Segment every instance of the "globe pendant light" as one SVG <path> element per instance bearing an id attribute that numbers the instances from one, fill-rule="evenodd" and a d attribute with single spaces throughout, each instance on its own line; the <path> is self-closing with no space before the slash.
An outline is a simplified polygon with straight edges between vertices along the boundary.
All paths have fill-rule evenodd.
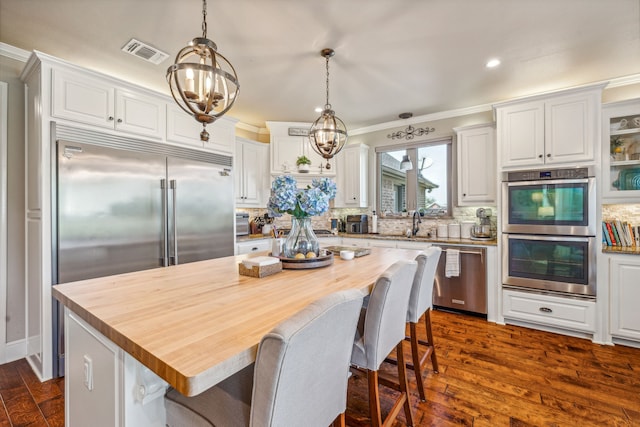
<path id="1" fill-rule="evenodd" d="M 336 117 L 329 101 L 329 58 L 335 54 L 334 49 L 322 49 L 321 54 L 326 59 L 326 103 L 320 117 L 312 124 L 309 132 L 309 136 L 313 150 L 327 160 L 326 169 L 330 169 L 329 159 L 336 155 L 344 146 L 348 137 L 346 128 L 342 120 Z"/>
<path id="2" fill-rule="evenodd" d="M 225 57 L 218 53 L 216 44 L 207 38 L 206 7 L 206 0 L 203 0 L 202 14 L 203 18 L 202 29 L 203 33 L 202 37 L 197 37 L 187 46 L 178 52 L 174 64 L 167 69 L 167 78 L 173 98 L 180 107 L 204 126 L 200 136 L 202 141 L 209 141 L 209 134 L 206 129 L 206 125 L 212 123 L 226 113 L 232 106 L 237 98 L 239 91 L 239 85 L 234 67 Z"/>

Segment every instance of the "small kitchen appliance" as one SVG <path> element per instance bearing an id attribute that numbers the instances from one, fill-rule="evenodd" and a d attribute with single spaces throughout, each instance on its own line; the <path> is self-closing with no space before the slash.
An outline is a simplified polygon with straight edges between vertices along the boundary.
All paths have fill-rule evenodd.
<path id="1" fill-rule="evenodd" d="M 356 234 L 368 234 L 368 215 L 347 215 L 346 222 L 346 232 Z"/>
<path id="2" fill-rule="evenodd" d="M 492 213 L 491 209 L 485 208 L 478 208 L 476 211 L 476 215 L 479 219 L 479 224 L 474 225 L 471 229 L 471 239 L 487 240 L 492 238 L 491 225 L 490 217 Z"/>

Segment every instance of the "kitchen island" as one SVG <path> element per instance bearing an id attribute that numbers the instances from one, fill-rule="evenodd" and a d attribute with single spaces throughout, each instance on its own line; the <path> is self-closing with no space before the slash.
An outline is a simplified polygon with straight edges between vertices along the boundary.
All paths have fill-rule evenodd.
<path id="1" fill-rule="evenodd" d="M 162 395 L 167 384 L 188 396 L 196 395 L 254 362 L 260 338 L 282 321 L 323 296 L 345 289 L 360 289 L 368 293 L 377 277 L 396 260 L 415 258 L 419 250 L 372 248 L 371 254 L 351 261 L 336 258 L 331 266 L 306 270 L 288 270 L 262 279 L 238 275 L 238 265 L 247 255 L 223 258 L 58 285 L 53 288 L 53 295 L 65 305 L 67 346 L 65 398 L 67 425 L 82 425 L 85 421 L 97 425 L 164 425 L 164 409 Z M 111 408 L 112 417 L 96 416 L 105 407 Z M 114 378 L 99 379 L 105 371 L 112 372 Z"/>

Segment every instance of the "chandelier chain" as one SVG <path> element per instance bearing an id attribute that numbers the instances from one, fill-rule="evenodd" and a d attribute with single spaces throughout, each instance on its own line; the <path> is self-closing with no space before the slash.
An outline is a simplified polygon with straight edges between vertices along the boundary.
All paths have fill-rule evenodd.
<path id="1" fill-rule="evenodd" d="M 325 109 L 329 109 L 332 107 L 331 106 L 329 102 L 329 56 L 328 54 L 325 58 L 326 60 L 326 100 Z"/>
<path id="2" fill-rule="evenodd" d="M 203 19 L 202 28 L 203 34 L 203 38 L 207 39 L 207 24 L 206 19 L 207 15 L 206 4 L 206 0 L 203 0 L 203 4 L 202 11 Z"/>

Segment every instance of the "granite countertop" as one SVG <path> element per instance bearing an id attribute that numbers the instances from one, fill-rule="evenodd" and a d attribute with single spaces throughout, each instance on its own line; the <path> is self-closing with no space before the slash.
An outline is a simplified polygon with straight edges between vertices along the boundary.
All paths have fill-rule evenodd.
<path id="1" fill-rule="evenodd" d="M 421 236 L 416 236 L 409 238 L 399 235 L 390 235 L 367 233 L 369 234 L 355 234 L 342 232 L 335 235 L 320 234 L 316 236 L 320 239 L 327 237 L 335 237 L 358 238 L 383 240 L 407 241 L 459 245 L 497 246 L 497 241 L 495 238 L 490 240 L 478 240 L 463 238 L 454 239 L 432 238 Z M 240 242 L 249 241 L 259 239 L 269 239 L 272 237 L 259 234 L 250 235 L 237 236 L 235 241 Z"/>

